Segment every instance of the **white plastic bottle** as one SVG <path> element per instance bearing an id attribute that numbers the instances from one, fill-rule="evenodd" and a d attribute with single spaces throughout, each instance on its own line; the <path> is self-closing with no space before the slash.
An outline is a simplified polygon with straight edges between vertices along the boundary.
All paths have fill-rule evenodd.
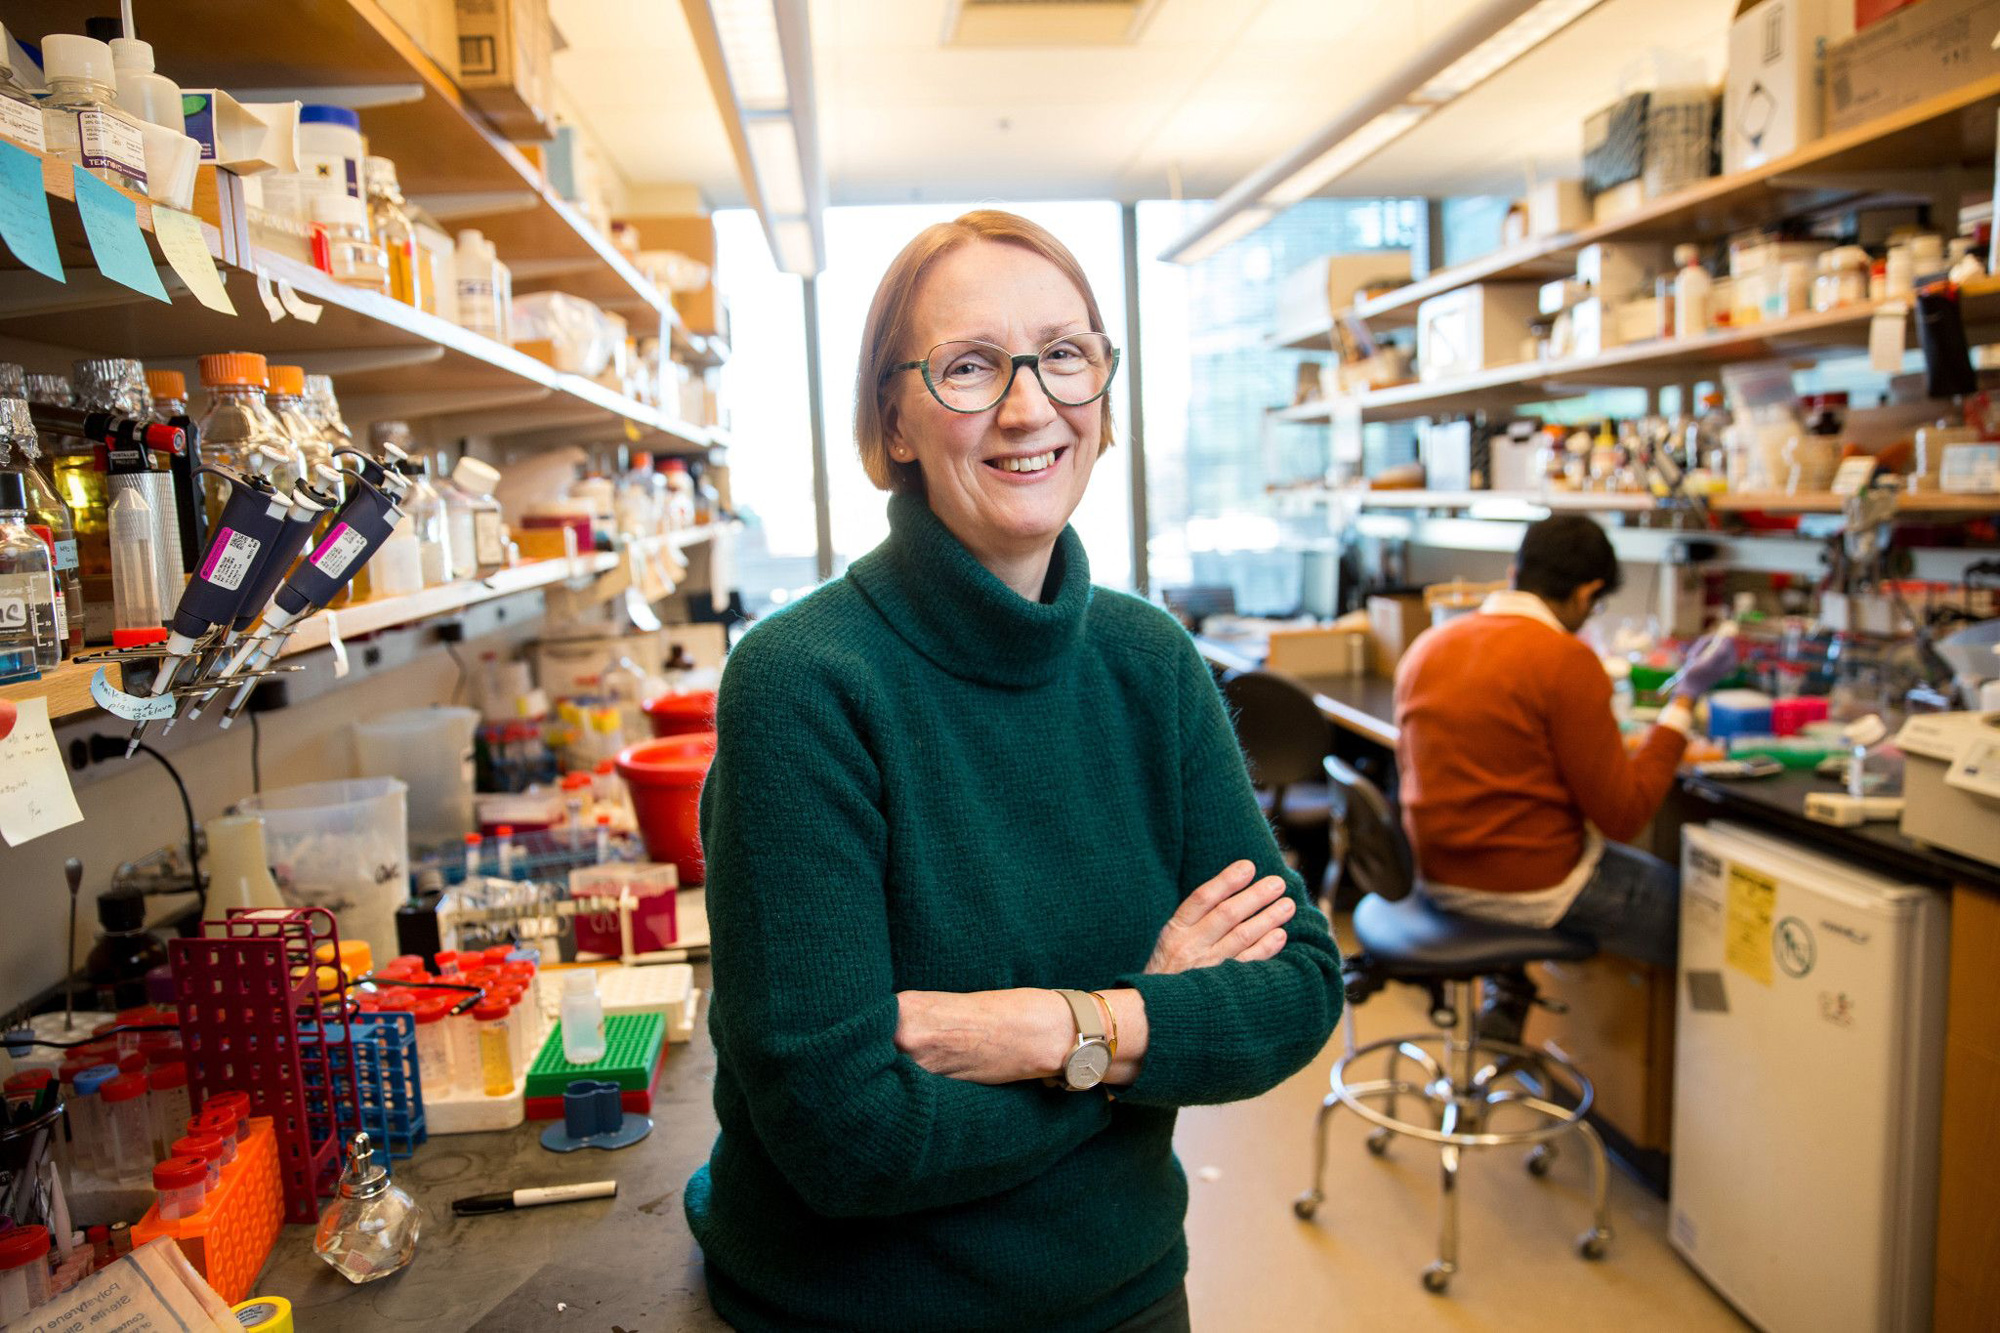
<path id="1" fill-rule="evenodd" d="M 467 229 L 457 234 L 454 264 L 458 321 L 465 329 L 502 342 L 508 341 L 508 312 L 511 301 L 511 276 L 499 260 L 494 246 L 477 229 Z"/>
<path id="2" fill-rule="evenodd" d="M 1708 331 L 1712 279 L 1699 262 L 1699 248 L 1690 243 L 1676 247 L 1675 258 L 1679 268 L 1674 285 L 1675 317 L 1675 337 L 1684 339 L 1702 336 Z"/>
<path id="3" fill-rule="evenodd" d="M 467 496 L 471 511 L 471 550 L 475 574 L 482 576 L 508 565 L 506 528 L 501 508 L 492 494 L 500 479 L 499 471 L 481 460 L 467 456 L 459 460 L 452 472 L 452 483 Z"/>
<path id="4" fill-rule="evenodd" d="M 391 533 L 368 562 L 371 594 L 378 597 L 400 596 L 422 591 L 424 584 L 421 546 L 418 540 L 415 515 L 406 510 L 395 523 Z"/>
<path id="5" fill-rule="evenodd" d="M 10 61 L 7 29 L 0 24 L 0 137 L 40 152 L 46 150 L 47 142 L 42 111 L 34 96 L 17 80 Z"/>
<path id="6" fill-rule="evenodd" d="M 153 48 L 149 42 L 131 38 L 117 38 L 110 42 L 116 77 L 116 98 L 118 106 L 137 119 L 171 129 L 177 133 L 186 133 L 181 90 L 174 81 L 156 72 Z"/>
<path id="7" fill-rule="evenodd" d="M 590 1065 L 603 1058 L 607 1049 L 601 1000 L 597 992 L 594 968 L 579 968 L 566 973 L 560 1011 L 564 1058 L 572 1065 Z"/>

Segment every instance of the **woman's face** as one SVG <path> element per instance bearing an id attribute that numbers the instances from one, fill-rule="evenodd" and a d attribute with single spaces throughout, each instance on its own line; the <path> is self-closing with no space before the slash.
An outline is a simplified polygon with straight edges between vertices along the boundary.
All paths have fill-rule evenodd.
<path id="1" fill-rule="evenodd" d="M 1023 554 L 1055 541 L 1081 500 L 1102 443 L 1103 401 L 1072 407 L 1052 402 L 1028 368 L 1023 366 L 1002 402 L 982 412 L 965 414 L 946 409 L 929 393 L 918 370 L 900 372 L 893 387 L 888 444 L 893 459 L 920 465 L 931 510 L 970 550 Z M 922 360 L 939 343 L 970 339 L 994 344 L 1014 354 L 1034 353 L 1059 336 L 1091 330 L 1084 298 L 1059 267 L 1027 248 L 1002 242 L 977 241 L 948 252 L 935 263 L 916 296 L 910 340 L 896 360 Z"/>

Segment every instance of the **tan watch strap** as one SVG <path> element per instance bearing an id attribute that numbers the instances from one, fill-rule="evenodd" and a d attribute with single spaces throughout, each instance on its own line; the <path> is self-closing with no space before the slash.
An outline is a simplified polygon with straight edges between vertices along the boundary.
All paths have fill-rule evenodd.
<path id="1" fill-rule="evenodd" d="M 1081 1040 L 1106 1040 L 1107 1033 L 1103 1018 L 1096 1001 L 1086 992 L 1068 989 L 1058 989 L 1057 993 L 1063 997 L 1071 1009 Z"/>
<path id="2" fill-rule="evenodd" d="M 1115 1061 L 1118 1050 L 1118 1029 L 1116 1015 L 1107 996 L 1100 992 L 1093 991 L 1089 993 L 1099 1006 L 1108 1025 L 1108 1035 L 1107 1042 L 1111 1056 Z"/>

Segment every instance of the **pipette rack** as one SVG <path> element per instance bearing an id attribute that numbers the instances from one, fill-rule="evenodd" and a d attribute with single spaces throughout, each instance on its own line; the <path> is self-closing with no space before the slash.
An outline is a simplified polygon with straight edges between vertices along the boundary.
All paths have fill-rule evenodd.
<path id="1" fill-rule="evenodd" d="M 408 1158 L 428 1137 L 416 1047 L 414 1014 L 402 1011 L 386 1010 L 351 1016 L 347 1023 L 329 1022 L 328 1035 L 338 1041 L 343 1029 L 351 1040 L 358 1077 L 353 1090 L 363 1129 L 394 1159 Z M 324 1109 L 325 1090 L 308 1071 L 307 1093 L 316 1109 Z M 336 1065 L 334 1081 L 337 1091 L 348 1091 Z M 308 1036 L 316 1024 L 301 1025 Z"/>
<path id="2" fill-rule="evenodd" d="M 222 1170 L 221 1179 L 199 1212 L 190 1217 L 163 1221 L 156 1202 L 132 1229 L 133 1245 L 142 1245 L 162 1236 L 174 1239 L 192 1266 L 224 1301 L 234 1304 L 248 1297 L 285 1220 L 285 1200 L 273 1121 L 253 1116 L 250 1134 L 240 1143 L 236 1160 Z"/>
<path id="3" fill-rule="evenodd" d="M 316 1223 L 320 1197 L 334 1192 L 343 1162 L 343 1142 L 363 1124 L 355 1097 L 359 1076 L 346 1024 L 319 1025 L 322 1009 L 337 1015 L 347 1010 L 346 981 L 337 968 L 320 968 L 315 951 L 326 945 L 338 957 L 338 936 L 332 913 L 320 908 L 234 910 L 225 919 L 204 921 L 203 938 L 171 940 L 169 953 L 191 1094 L 197 1107 L 225 1090 L 247 1093 L 254 1113 L 273 1119 L 287 1222 Z M 309 1081 L 334 1092 L 316 1101 L 307 1095 Z"/>

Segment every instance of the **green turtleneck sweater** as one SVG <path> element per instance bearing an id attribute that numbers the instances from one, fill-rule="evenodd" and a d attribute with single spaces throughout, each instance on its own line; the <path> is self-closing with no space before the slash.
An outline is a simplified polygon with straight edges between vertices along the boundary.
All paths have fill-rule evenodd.
<path id="1" fill-rule="evenodd" d="M 1262 819 L 1218 691 L 1184 631 L 1157 607 L 1092 585 L 1075 531 L 1061 534 L 1040 604 L 1021 598 L 980 565 L 916 496 L 890 500 L 891 537 L 839 578 L 753 627 L 730 656 L 718 700 L 719 747 L 700 801 L 713 953 L 717 1142 L 684 1196 L 717 1310 L 741 1329 L 1106 1330 L 1170 1293 L 1186 1272 L 1186 1182 L 1171 1146 L 1176 1106 L 1243 1099 L 1271 1089 L 1322 1050 L 1342 1006 L 1338 950 Z M 1144 996 L 1151 1040 L 1136 1083 L 1080 1095 L 1029 1082 L 989 1087 L 930 1073 L 896 1050 L 897 991 L 1132 986 Z M 1141 974 L 1160 930 L 1185 894 L 1242 857 L 1286 878 L 1299 907 L 1278 957 L 1170 975 Z"/>

